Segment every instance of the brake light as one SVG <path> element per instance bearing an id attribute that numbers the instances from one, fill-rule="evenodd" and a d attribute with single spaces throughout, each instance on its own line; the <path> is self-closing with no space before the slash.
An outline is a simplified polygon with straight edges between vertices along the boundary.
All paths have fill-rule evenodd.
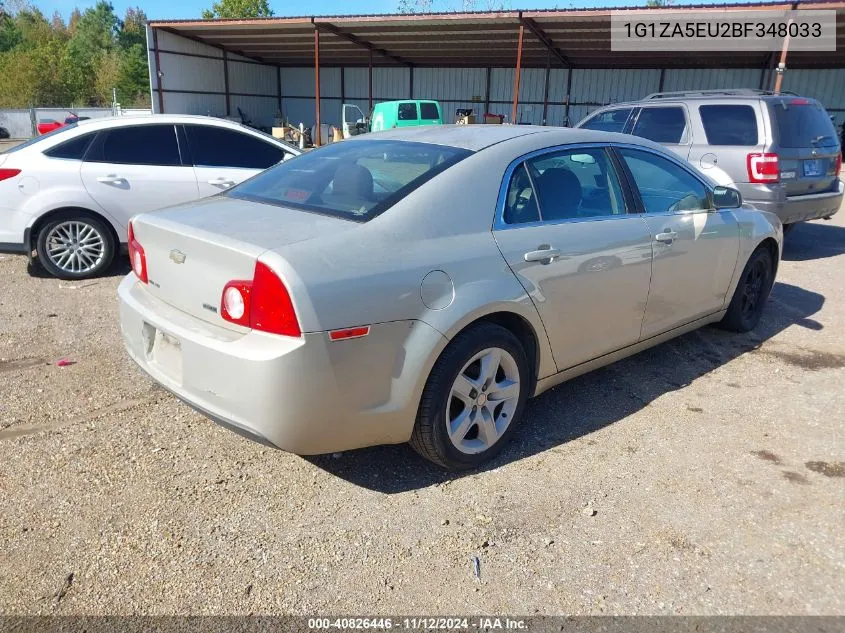
<path id="1" fill-rule="evenodd" d="M 7 169 L 0 168 L 0 181 L 12 178 L 16 176 L 21 173 L 21 169 L 15 169 L 5 168 Z"/>
<path id="2" fill-rule="evenodd" d="M 837 157 L 835 165 L 835 168 L 834 175 L 838 175 L 841 170 L 842 164 L 843 155 L 841 151 Z"/>
<path id="3" fill-rule="evenodd" d="M 790 105 L 808 105 L 810 104 L 809 100 L 802 98 L 795 98 L 790 101 Z"/>
<path id="4" fill-rule="evenodd" d="M 747 166 L 749 182 L 756 183 L 774 183 L 780 181 L 779 156 L 775 153 L 749 153 L 747 156 Z"/>
<path id="5" fill-rule="evenodd" d="M 128 227 L 128 248 L 130 261 L 133 271 L 141 282 L 147 284 L 148 280 L 147 267 L 145 253 L 143 248 L 135 238 L 133 224 L 130 220 Z"/>
<path id="6" fill-rule="evenodd" d="M 221 299 L 221 316 L 227 321 L 261 331 L 293 337 L 301 337 L 301 331 L 290 295 L 282 280 L 267 266 L 261 262 L 256 262 L 253 280 L 236 280 L 228 282 L 224 287 Z"/>

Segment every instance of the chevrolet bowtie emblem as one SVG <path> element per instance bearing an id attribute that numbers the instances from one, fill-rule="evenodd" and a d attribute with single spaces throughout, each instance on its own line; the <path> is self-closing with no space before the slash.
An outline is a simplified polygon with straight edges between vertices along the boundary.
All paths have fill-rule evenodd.
<path id="1" fill-rule="evenodd" d="M 169 257 L 173 262 L 177 264 L 181 264 L 185 262 L 186 258 L 185 254 L 178 250 L 171 250 L 169 256 Z"/>

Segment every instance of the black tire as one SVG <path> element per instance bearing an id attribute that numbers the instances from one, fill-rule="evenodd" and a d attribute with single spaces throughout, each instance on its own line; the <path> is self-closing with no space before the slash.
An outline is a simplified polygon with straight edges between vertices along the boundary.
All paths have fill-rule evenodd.
<path id="1" fill-rule="evenodd" d="M 46 271 L 53 276 L 64 280 L 79 280 L 98 276 L 107 270 L 113 261 L 117 247 L 112 231 L 106 222 L 95 216 L 80 211 L 60 214 L 52 218 L 41 227 L 37 236 L 36 247 L 39 262 Z M 87 242 L 94 233 L 102 241 L 101 253 L 95 257 L 86 252 L 86 257 L 90 257 L 93 263 L 80 264 L 77 271 L 70 263 L 62 267 L 60 259 L 51 256 L 48 246 L 48 240 L 57 240 L 56 232 L 57 227 L 64 226 L 88 227 L 84 233 L 87 244 L 95 244 L 99 242 Z"/>
<path id="2" fill-rule="evenodd" d="M 724 329 L 743 333 L 753 330 L 759 322 L 774 281 L 774 262 L 768 247 L 760 246 L 751 255 L 741 275 L 727 312 L 719 325 Z"/>
<path id="3" fill-rule="evenodd" d="M 495 324 L 482 322 L 468 328 L 453 339 L 436 362 L 428 378 L 421 400 L 410 444 L 423 457 L 449 470 L 463 470 L 475 467 L 497 455 L 508 442 L 517 427 L 531 387 L 531 375 L 525 351 L 516 336 L 508 330 Z M 480 452 L 470 453 L 459 450 L 450 438 L 447 428 L 447 407 L 452 401 L 452 386 L 467 363 L 475 356 L 489 348 L 497 348 L 508 353 L 515 363 L 519 378 L 519 394 L 515 400 L 516 406 L 505 429 L 492 446 Z M 468 437 L 475 429 L 476 435 L 482 431 L 476 426 L 469 426 Z M 494 418 L 502 414 L 494 414 Z"/>

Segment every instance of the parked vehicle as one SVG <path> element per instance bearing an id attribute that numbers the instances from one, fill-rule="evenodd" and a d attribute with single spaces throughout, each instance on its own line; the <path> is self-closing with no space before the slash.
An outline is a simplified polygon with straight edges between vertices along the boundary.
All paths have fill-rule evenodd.
<path id="1" fill-rule="evenodd" d="M 182 115 L 150 115 L 134 117 L 104 118 L 69 124 L 0 154 L 0 252 L 32 253 L 35 249 L 38 260 L 50 274 L 63 279 L 80 279 L 98 275 L 108 268 L 118 247 L 124 242 L 129 218 L 135 214 L 216 194 L 301 151 L 253 129 L 222 119 Z"/>
<path id="2" fill-rule="evenodd" d="M 4 127 L 0 127 L 0 139 L 8 139 L 10 138 L 10 134 L 6 128 Z"/>
<path id="3" fill-rule="evenodd" d="M 119 286 L 121 330 L 130 355 L 147 374 L 208 417 L 247 436 L 302 455 L 409 441 L 421 455 L 447 468 L 470 468 L 494 456 L 516 431 L 526 399 L 568 379 L 712 322 L 742 333 L 756 327 L 771 287 L 781 253 L 782 228 L 776 216 L 742 206 L 738 191 L 716 185 L 658 144 L 629 136 L 573 129 L 493 125 L 394 130 L 329 145 L 273 168 L 217 197 L 134 217 L 129 226 L 132 272 Z"/>
<path id="4" fill-rule="evenodd" d="M 365 117 L 360 108 L 353 104 L 343 104 L 342 113 L 343 137 L 348 138 L 368 132 L 372 132 L 395 128 L 437 125 L 443 125 L 442 109 L 438 101 L 426 100 L 403 100 L 384 102 L 375 104 L 369 117 Z"/>
<path id="5" fill-rule="evenodd" d="M 83 120 L 87 120 L 91 117 L 80 117 L 72 113 L 71 115 L 66 117 L 62 123 L 53 119 L 42 119 L 36 126 L 37 135 L 45 135 L 62 127 L 76 123 Z"/>
<path id="6" fill-rule="evenodd" d="M 656 93 L 640 101 L 600 108 L 578 124 L 580 128 L 629 133 L 661 143 L 700 169 L 719 184 L 737 188 L 747 202 L 758 208 L 776 213 L 787 229 L 797 222 L 831 217 L 838 211 L 845 193 L 845 185 L 838 177 L 842 159 L 841 147 L 829 116 L 818 101 L 793 95 L 775 95 L 769 92 L 752 90 L 709 90 L 711 91 Z"/>

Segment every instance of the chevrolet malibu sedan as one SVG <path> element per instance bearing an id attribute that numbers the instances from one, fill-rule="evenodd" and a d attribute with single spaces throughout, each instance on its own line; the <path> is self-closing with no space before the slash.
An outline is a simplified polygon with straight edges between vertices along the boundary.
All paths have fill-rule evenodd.
<path id="1" fill-rule="evenodd" d="M 756 327 L 771 289 L 781 252 L 782 228 L 776 216 L 744 207 L 737 191 L 715 186 L 686 163 L 650 141 L 613 133 L 523 126 L 441 126 L 390 131 L 333 144 L 276 166 L 218 196 L 136 217 L 129 223 L 129 248 L 133 271 L 119 286 L 121 329 L 129 355 L 155 380 L 209 418 L 241 434 L 297 454 L 319 454 L 379 444 L 409 442 L 423 456 L 448 469 L 471 468 L 497 454 L 519 429 L 525 400 L 571 378 L 712 322 L 742 333 Z"/>

